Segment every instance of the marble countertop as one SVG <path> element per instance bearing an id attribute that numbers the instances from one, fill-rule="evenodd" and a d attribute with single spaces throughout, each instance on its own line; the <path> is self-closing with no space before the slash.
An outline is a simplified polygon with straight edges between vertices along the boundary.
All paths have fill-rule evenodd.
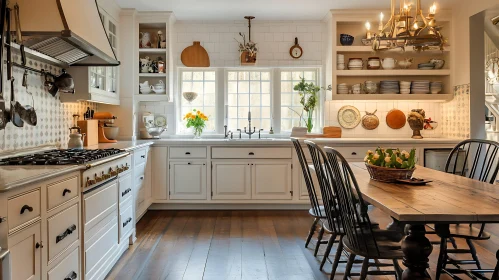
<path id="1" fill-rule="evenodd" d="M 309 140 L 321 144 L 329 144 L 354 145 L 363 144 L 361 145 L 370 144 L 376 145 L 391 144 L 405 144 L 414 145 L 419 144 L 423 145 L 434 144 L 447 144 L 454 145 L 461 141 L 460 139 L 442 138 L 426 138 L 422 139 L 402 138 L 308 138 L 303 140 Z M 232 140 L 220 139 L 189 139 L 167 138 L 162 139 L 154 139 L 149 141 L 154 142 L 153 146 L 185 145 L 195 146 L 196 145 L 219 145 L 224 146 L 253 145 L 257 146 L 264 145 L 266 146 L 291 145 L 290 138 L 261 139 L 236 139 Z"/>
<path id="2" fill-rule="evenodd" d="M 137 140 L 135 141 L 119 141 L 116 143 L 100 143 L 97 145 L 85 147 L 85 149 L 106 149 L 111 148 L 122 149 L 126 151 L 131 151 L 152 145 L 154 142 L 150 140 Z"/>
<path id="3" fill-rule="evenodd" d="M 39 182 L 63 175 L 75 171 L 85 169 L 85 166 L 79 165 L 54 165 L 50 166 L 36 165 L 29 165 L 25 166 L 0 166 L 0 192 L 5 192 L 15 188 Z"/>

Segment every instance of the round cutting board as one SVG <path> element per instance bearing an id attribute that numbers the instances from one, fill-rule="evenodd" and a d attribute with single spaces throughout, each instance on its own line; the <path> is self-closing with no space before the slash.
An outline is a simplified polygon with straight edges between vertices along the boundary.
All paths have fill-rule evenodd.
<path id="1" fill-rule="evenodd" d="M 389 127 L 393 129 L 399 129 L 405 126 L 406 122 L 406 117 L 404 113 L 400 110 L 396 109 L 391 109 L 393 110 L 389 111 L 386 117 L 386 122 Z"/>
<path id="2" fill-rule="evenodd" d="M 363 127 L 367 130 L 372 130 L 376 129 L 379 125 L 379 120 L 377 116 L 375 115 L 376 111 L 372 112 L 374 113 L 370 113 L 366 112 L 366 115 L 362 117 L 362 123 L 361 121 L 362 127 Z"/>
<path id="3" fill-rule="evenodd" d="M 338 112 L 338 121 L 340 125 L 344 128 L 348 129 L 355 128 L 360 122 L 361 121 L 360 114 L 359 110 L 355 107 L 347 105 L 340 108 Z"/>

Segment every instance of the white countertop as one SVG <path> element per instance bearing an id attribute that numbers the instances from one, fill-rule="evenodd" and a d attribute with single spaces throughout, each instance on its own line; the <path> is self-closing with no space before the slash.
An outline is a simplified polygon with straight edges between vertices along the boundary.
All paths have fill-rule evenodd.
<path id="1" fill-rule="evenodd" d="M 374 145 L 395 144 L 401 144 L 414 145 L 419 144 L 423 145 L 434 144 L 447 144 L 454 145 L 460 142 L 460 139 L 442 138 L 426 138 L 422 139 L 402 138 L 304 138 L 302 139 L 312 141 L 322 145 L 332 145 L 336 144 L 349 145 L 363 144 L 362 145 L 370 144 Z M 290 138 L 261 139 L 241 139 L 243 140 L 236 139 L 232 140 L 220 139 L 191 139 L 166 138 L 164 139 L 152 139 L 153 145 L 154 146 L 185 145 L 193 146 L 198 145 L 236 146 L 242 145 L 263 146 L 268 146 L 291 145 Z"/>

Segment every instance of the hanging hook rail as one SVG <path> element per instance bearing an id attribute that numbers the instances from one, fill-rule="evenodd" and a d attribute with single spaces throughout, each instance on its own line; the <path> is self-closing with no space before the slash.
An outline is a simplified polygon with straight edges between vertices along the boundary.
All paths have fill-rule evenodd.
<path id="1" fill-rule="evenodd" d="M 53 74 L 46 70 L 42 69 L 41 70 L 37 69 L 24 65 L 14 62 L 12 62 L 12 65 L 16 67 L 24 69 L 30 71 L 35 72 L 43 76 L 49 76 L 53 78 L 54 78 L 57 76 Z"/>

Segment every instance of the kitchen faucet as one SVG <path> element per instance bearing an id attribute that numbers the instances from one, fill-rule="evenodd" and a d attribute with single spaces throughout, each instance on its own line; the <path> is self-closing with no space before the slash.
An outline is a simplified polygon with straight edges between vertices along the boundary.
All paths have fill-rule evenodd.
<path id="1" fill-rule="evenodd" d="M 227 125 L 224 125 L 224 139 L 228 139 L 229 137 L 229 135 L 231 135 L 231 139 L 233 138 L 232 136 L 232 132 L 230 131 L 231 130 L 227 131 L 228 127 Z"/>
<path id="2" fill-rule="evenodd" d="M 253 131 L 251 131 L 251 112 L 248 112 L 248 124 L 249 122 L 248 126 L 249 130 L 247 131 L 245 126 L 244 128 L 244 133 L 248 135 L 249 135 L 249 139 L 251 139 L 251 135 L 255 133 L 256 131 L 256 127 L 253 127 Z"/>

